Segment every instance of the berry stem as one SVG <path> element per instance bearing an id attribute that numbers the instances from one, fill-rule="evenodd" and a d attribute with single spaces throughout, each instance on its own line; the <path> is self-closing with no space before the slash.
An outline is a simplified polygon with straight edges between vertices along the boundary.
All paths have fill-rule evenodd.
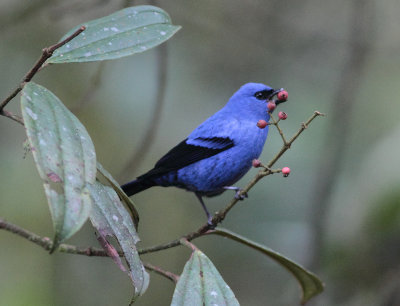
<path id="1" fill-rule="evenodd" d="M 277 129 L 281 137 L 284 144 L 284 146 L 288 146 L 288 143 L 283 133 L 283 132 L 278 123 L 279 123 L 280 119 L 276 120 L 275 119 L 272 114 L 270 114 L 270 118 L 272 122 L 272 123 Z"/>

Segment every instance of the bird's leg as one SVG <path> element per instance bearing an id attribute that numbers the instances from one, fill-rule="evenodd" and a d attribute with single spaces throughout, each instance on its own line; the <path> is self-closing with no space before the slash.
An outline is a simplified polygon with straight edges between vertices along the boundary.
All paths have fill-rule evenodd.
<path id="1" fill-rule="evenodd" d="M 197 193 L 195 193 L 201 204 L 206 214 L 208 222 L 207 220 L 207 222 L 210 226 L 215 227 L 215 226 L 212 221 L 212 216 L 209 212 L 205 204 L 204 203 L 201 195 Z"/>
<path id="2" fill-rule="evenodd" d="M 223 189 L 229 190 L 233 190 L 237 193 L 235 193 L 235 198 L 241 200 L 243 200 L 248 197 L 248 196 L 247 192 L 246 192 L 242 194 L 241 193 L 243 189 L 240 188 L 235 186 L 226 186 L 222 188 L 225 188 Z"/>

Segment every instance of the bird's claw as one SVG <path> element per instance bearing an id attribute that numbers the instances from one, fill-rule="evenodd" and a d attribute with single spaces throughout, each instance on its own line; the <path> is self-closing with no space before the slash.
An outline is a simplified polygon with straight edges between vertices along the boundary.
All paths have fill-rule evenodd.
<path id="1" fill-rule="evenodd" d="M 238 189 L 235 194 L 235 199 L 241 200 L 245 200 L 243 199 L 248 198 L 248 194 L 247 192 L 243 192 L 243 189 Z"/>
<path id="2" fill-rule="evenodd" d="M 243 199 L 248 198 L 248 196 L 247 192 L 244 192 L 243 189 L 240 188 L 235 186 L 227 186 L 223 188 L 227 190 L 234 190 L 235 192 L 235 199 L 241 200 L 245 200 Z"/>
<path id="3" fill-rule="evenodd" d="M 214 230 L 216 227 L 218 225 L 213 222 L 213 218 L 214 217 L 210 216 L 208 218 L 207 225 L 208 223 L 208 227 L 210 230 Z"/>

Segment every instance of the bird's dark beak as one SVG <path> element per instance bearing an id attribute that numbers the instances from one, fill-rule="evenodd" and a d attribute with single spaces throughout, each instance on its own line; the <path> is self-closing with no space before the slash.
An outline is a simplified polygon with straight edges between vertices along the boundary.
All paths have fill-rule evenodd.
<path id="1" fill-rule="evenodd" d="M 274 90 L 274 92 L 270 95 L 268 100 L 270 100 L 276 95 L 280 92 L 284 90 L 284 88 L 279 88 L 281 89 Z M 284 102 L 286 101 L 282 101 L 276 100 L 275 103 L 277 105 Z"/>

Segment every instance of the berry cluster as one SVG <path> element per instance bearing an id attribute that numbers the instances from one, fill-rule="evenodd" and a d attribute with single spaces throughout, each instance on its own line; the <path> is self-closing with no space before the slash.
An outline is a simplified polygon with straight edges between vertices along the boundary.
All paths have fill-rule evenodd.
<path id="1" fill-rule="evenodd" d="M 273 99 L 269 100 L 267 104 L 268 112 L 271 113 L 275 109 L 277 104 L 287 101 L 288 97 L 288 93 L 286 90 L 282 89 L 276 94 L 276 98 L 274 101 Z M 265 120 L 261 119 L 257 122 L 257 127 L 261 129 L 263 129 L 269 125 L 269 124 L 270 123 Z M 281 172 L 285 178 L 286 177 L 290 174 L 290 168 L 288 167 L 284 167 L 280 170 L 276 171 L 277 172 Z M 255 168 L 263 167 L 263 166 L 260 160 L 256 159 L 255 158 L 252 162 L 252 166 Z M 286 120 L 288 116 L 287 115 L 286 113 L 282 111 L 278 113 L 279 120 Z M 274 122 L 275 125 L 277 125 L 277 122 Z"/>

